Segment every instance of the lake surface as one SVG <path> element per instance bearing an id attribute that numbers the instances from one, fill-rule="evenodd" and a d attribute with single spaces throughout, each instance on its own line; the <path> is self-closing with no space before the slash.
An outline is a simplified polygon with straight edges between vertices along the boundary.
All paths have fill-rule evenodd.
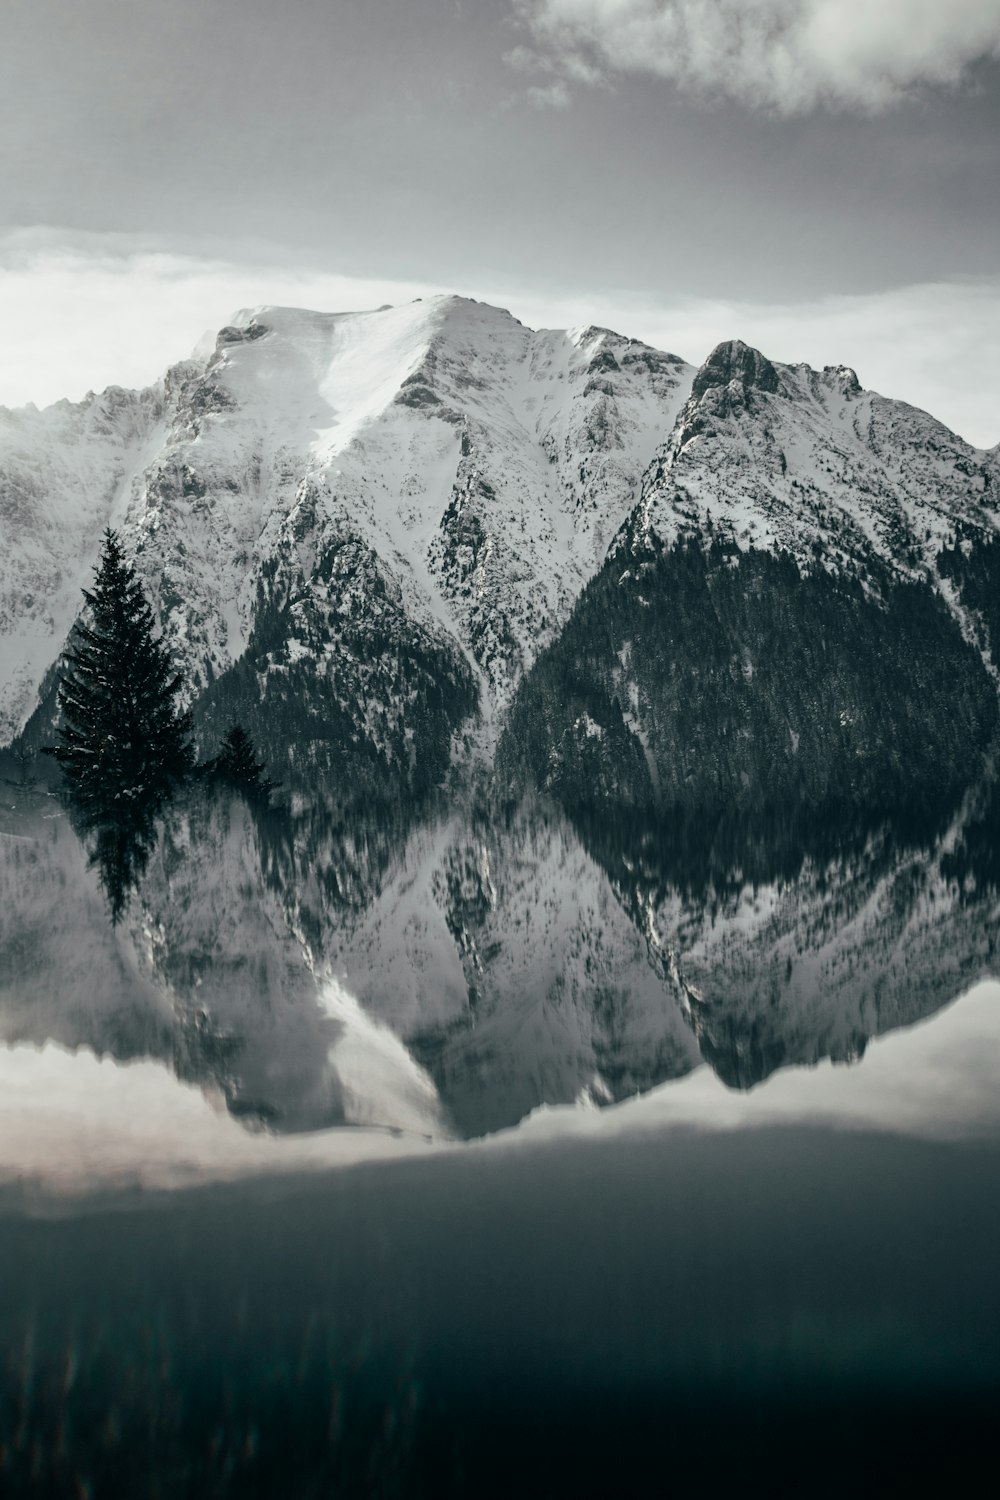
<path id="1" fill-rule="evenodd" d="M 1000 873 L 997 794 L 986 781 L 946 815 L 891 826 L 875 817 L 810 821 L 792 815 L 638 828 L 470 797 L 414 812 L 350 817 L 327 801 L 275 809 L 199 786 L 131 825 L 79 833 L 60 801 L 37 790 L 5 788 L 0 862 L 0 1493 L 106 1495 L 550 1494 L 748 1487 L 783 1494 L 881 1493 L 931 1481 L 953 1487 L 991 1447 L 1000 1401 Z"/>

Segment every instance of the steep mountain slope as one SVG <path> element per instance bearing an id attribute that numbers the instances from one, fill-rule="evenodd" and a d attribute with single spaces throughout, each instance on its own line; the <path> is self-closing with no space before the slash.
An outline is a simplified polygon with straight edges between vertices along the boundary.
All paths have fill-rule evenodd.
<path id="1" fill-rule="evenodd" d="M 996 724 L 997 595 L 1000 591 L 996 456 L 973 450 L 921 411 L 861 391 L 851 370 L 776 366 L 743 344 L 725 344 L 700 369 L 676 427 L 644 478 L 642 499 L 622 529 L 601 572 L 585 589 L 561 637 L 540 658 L 518 695 L 500 759 L 510 767 L 522 766 L 569 805 L 597 799 L 644 806 L 708 806 L 796 797 L 806 802 L 922 802 L 957 792 L 974 770 Z"/>
<path id="2" fill-rule="evenodd" d="M 691 393 L 664 450 L 644 480 L 642 503 L 634 519 L 630 543 L 641 542 L 655 534 L 663 544 L 712 531 L 733 538 L 742 549 L 786 550 L 803 568 L 823 567 L 862 578 L 876 558 L 903 576 L 914 577 L 933 570 L 938 551 L 960 528 L 995 534 L 1000 507 L 995 456 L 972 448 L 927 413 L 861 388 L 853 369 L 774 365 L 760 353 L 737 341 L 718 346 L 694 378 Z"/>
<path id="3" fill-rule="evenodd" d="M 156 602 L 165 634 L 198 696 L 198 715 L 206 735 L 237 709 L 282 753 L 292 741 L 302 767 L 353 752 L 406 772 L 429 760 L 432 780 L 448 757 L 450 735 L 479 706 L 489 718 L 545 641 L 553 637 L 637 496 L 641 475 L 687 394 L 692 372 L 680 361 L 604 330 L 532 333 L 502 311 L 457 298 L 438 298 L 373 313 L 332 315 L 266 307 L 238 315 L 207 362 L 180 367 L 169 382 L 175 392 L 155 453 L 135 453 L 114 512 Z M 86 506 L 103 522 L 110 512 L 105 486 Z M 16 667 L 24 684 L 37 685 L 44 662 Z M 15 723 L 27 688 L 7 713 Z"/>

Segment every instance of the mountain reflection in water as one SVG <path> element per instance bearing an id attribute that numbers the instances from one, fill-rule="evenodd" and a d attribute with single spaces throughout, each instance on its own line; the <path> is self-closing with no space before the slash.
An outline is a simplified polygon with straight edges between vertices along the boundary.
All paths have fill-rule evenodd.
<path id="1" fill-rule="evenodd" d="M 574 822 L 537 801 L 510 807 L 481 798 L 405 816 L 392 809 L 349 817 L 326 801 L 275 809 L 213 785 L 196 785 L 142 818 L 131 855 L 127 830 L 76 832 L 55 799 L 24 794 L 7 810 L 0 840 L 0 1043 L 82 1049 L 118 1063 L 151 1059 L 219 1101 L 246 1127 L 284 1134 L 350 1124 L 385 1126 L 436 1139 L 476 1136 L 514 1125 L 540 1106 L 620 1102 L 708 1065 L 730 1089 L 751 1089 L 779 1068 L 861 1058 L 871 1038 L 927 1017 L 996 971 L 998 796 L 992 783 L 971 789 L 960 809 L 934 827 L 900 828 L 857 818 L 800 825 L 790 812 L 754 821 L 618 829 L 580 815 Z"/>
<path id="2" fill-rule="evenodd" d="M 762 1484 L 775 1494 L 974 1493 L 976 1469 L 993 1460 L 999 1375 L 1000 985 L 996 984 L 997 795 L 983 784 L 937 826 L 766 818 L 626 828 L 483 799 L 430 810 L 351 817 L 324 803 L 273 809 L 202 783 L 164 803 L 132 852 L 75 829 L 55 798 L 25 796 L 5 813 L 0 839 L 0 1490 L 7 1496 L 263 1497 L 659 1494 L 682 1483 L 725 1496 Z"/>

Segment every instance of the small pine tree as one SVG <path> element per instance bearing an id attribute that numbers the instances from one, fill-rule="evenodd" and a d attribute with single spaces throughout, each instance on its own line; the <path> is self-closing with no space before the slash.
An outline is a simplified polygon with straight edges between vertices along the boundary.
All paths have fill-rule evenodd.
<path id="1" fill-rule="evenodd" d="M 192 763 L 190 714 L 177 712 L 175 701 L 183 680 L 173 669 L 168 652 L 154 636 L 153 613 L 131 563 L 126 560 L 118 535 L 108 528 L 92 589 L 84 591 L 88 621 L 80 620 L 74 625 L 58 690 L 62 721 L 57 731 L 60 744 L 44 749 L 60 762 L 71 794 L 80 805 L 98 807 L 144 798 L 186 771 Z"/>
<path id="2" fill-rule="evenodd" d="M 211 764 L 211 768 L 217 775 L 247 791 L 267 793 L 274 787 L 271 782 L 263 778 L 264 764 L 257 761 L 255 748 L 250 737 L 239 723 L 232 726 L 224 737 L 219 755 Z"/>

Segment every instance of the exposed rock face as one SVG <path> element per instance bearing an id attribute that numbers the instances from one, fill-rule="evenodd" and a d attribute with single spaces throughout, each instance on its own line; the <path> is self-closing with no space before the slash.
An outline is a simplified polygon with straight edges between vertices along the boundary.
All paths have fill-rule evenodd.
<path id="1" fill-rule="evenodd" d="M 736 410 L 746 406 L 752 399 L 752 391 L 757 390 L 773 393 L 779 389 L 778 375 L 773 365 L 758 351 L 735 339 L 718 345 L 696 374 L 692 387 L 691 400 L 701 403 L 709 392 L 723 391 Z"/>
<path id="2" fill-rule="evenodd" d="M 854 372 L 844 367 L 776 366 L 743 344 L 720 345 L 697 374 L 675 429 L 644 478 L 642 502 L 621 542 L 642 547 L 652 534 L 666 545 L 682 537 L 725 536 L 740 547 L 789 552 L 801 566 L 861 577 L 878 561 L 898 576 L 918 578 L 937 589 L 935 559 L 940 548 L 966 530 L 985 538 L 997 535 L 996 459 L 971 447 L 923 411 L 860 389 Z"/>

